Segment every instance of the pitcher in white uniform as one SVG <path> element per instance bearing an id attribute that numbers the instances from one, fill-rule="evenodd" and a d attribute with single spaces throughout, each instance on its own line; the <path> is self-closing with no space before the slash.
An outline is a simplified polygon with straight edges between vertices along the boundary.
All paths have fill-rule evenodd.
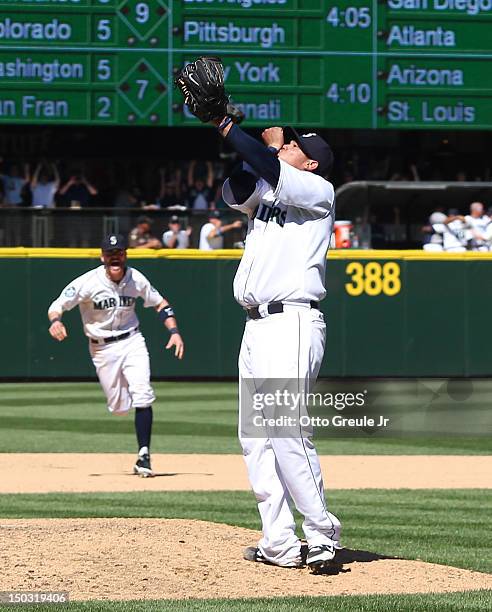
<path id="1" fill-rule="evenodd" d="M 153 476 L 150 459 L 150 444 L 153 415 L 152 405 L 156 398 L 150 383 L 150 362 L 145 340 L 139 329 L 139 322 L 134 308 L 138 298 L 143 299 L 144 307 L 153 307 L 171 335 L 165 349 L 173 348 L 178 359 L 183 358 L 184 344 L 178 329 L 174 312 L 168 301 L 155 289 L 141 272 L 127 265 L 126 241 L 122 235 L 109 235 L 102 241 L 101 256 L 102 265 L 76 278 L 65 287 L 59 297 L 49 306 L 48 317 L 50 322 L 49 333 L 55 340 L 62 341 L 68 336 L 66 328 L 61 319 L 64 312 L 79 306 L 84 332 L 89 340 L 89 351 L 100 382 L 107 399 L 107 408 L 112 414 L 127 415 L 131 408 L 135 408 L 135 425 L 138 447 L 138 456 L 133 469 L 134 473 L 144 477 Z"/>
<path id="2" fill-rule="evenodd" d="M 318 304 L 326 295 L 324 284 L 326 257 L 333 225 L 335 208 L 333 185 L 322 177 L 330 170 L 333 159 L 330 147 L 319 135 L 312 133 L 300 135 L 293 129 L 291 141 L 284 142 L 283 128 L 273 126 L 262 133 L 264 145 L 249 136 L 227 117 L 214 123 L 228 142 L 244 161 L 223 184 L 223 196 L 228 205 L 246 213 L 249 219 L 245 250 L 234 280 L 234 297 L 248 313 L 239 358 L 240 389 L 245 382 L 277 379 L 301 381 L 307 392 L 317 378 L 325 349 L 325 323 Z M 284 567 L 302 566 L 300 539 L 296 535 L 291 503 L 304 515 L 303 530 L 308 543 L 307 564 L 314 571 L 319 571 L 331 563 L 340 544 L 340 521 L 326 507 L 320 463 L 313 443 L 308 436 L 269 437 L 267 429 L 259 437 L 245 436 L 240 391 L 240 419 L 239 434 L 251 484 L 257 499 L 264 533 L 257 546 L 245 549 L 246 560 L 272 563 Z"/>

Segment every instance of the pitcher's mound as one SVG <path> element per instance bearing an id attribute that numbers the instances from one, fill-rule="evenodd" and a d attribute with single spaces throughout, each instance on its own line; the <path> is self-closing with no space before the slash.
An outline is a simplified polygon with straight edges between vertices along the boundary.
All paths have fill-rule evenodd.
<path id="1" fill-rule="evenodd" d="M 68 591 L 72 600 L 107 599 L 118 600 L 180 598 L 225 598 L 386 593 L 442 592 L 492 588 L 492 575 L 421 562 L 383 558 L 375 553 L 360 551 L 342 551 L 340 559 L 342 563 L 331 575 L 312 575 L 308 569 L 286 569 L 249 562 L 242 559 L 242 549 L 257 542 L 258 533 L 252 530 L 193 520 L 125 519 L 25 519 L 0 521 L 1 560 L 0 591 Z"/>

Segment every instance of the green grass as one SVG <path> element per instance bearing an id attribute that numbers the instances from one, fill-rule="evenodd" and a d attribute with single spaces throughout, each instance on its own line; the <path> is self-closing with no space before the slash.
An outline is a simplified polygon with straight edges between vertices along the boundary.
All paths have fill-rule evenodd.
<path id="1" fill-rule="evenodd" d="M 416 559 L 492 573 L 492 559 L 489 552 L 492 547 L 492 490 L 340 490 L 328 494 L 328 507 L 340 517 L 344 526 L 343 541 L 348 548 L 411 559 Z M 260 524 L 253 495 L 248 492 L 216 492 L 146 492 L 124 493 L 48 494 L 18 494 L 0 495 L 0 518 L 73 517 L 146 517 L 198 519 L 259 530 Z"/>
<path id="2" fill-rule="evenodd" d="M 492 604 L 492 591 L 470 591 L 445 594 L 386 595 L 315 597 L 294 597 L 269 599 L 263 598 L 259 599 L 195 600 L 121 601 L 103 601 L 75 602 L 65 605 L 37 605 L 32 609 L 38 612 L 53 612 L 54 610 L 74 612 L 102 612 L 106 611 L 117 612 L 249 612 L 253 611 L 272 612 L 324 612 L 328 611 L 347 612 L 446 612 L 463 611 L 468 612 L 490 611 Z M 20 606 L 5 606 L 4 609 L 13 610 Z"/>
<path id="3" fill-rule="evenodd" d="M 98 383 L 2 383 L 0 387 L 0 449 L 4 452 L 133 452 L 135 445 L 133 415 L 122 417 L 111 416 L 106 410 L 104 397 Z M 236 436 L 237 424 L 237 384 L 230 383 L 158 382 L 154 384 L 158 399 L 154 411 L 153 452 L 186 453 L 239 453 L 240 449 Z M 488 454 L 492 451 L 490 438 L 429 439 L 337 439 L 316 441 L 320 454 Z"/>

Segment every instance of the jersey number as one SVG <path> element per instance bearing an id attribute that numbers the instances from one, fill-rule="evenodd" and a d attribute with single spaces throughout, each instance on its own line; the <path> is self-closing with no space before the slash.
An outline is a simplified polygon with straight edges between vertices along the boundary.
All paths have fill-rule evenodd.
<path id="1" fill-rule="evenodd" d="M 377 262 L 371 262 L 364 265 L 358 262 L 350 262 L 346 268 L 346 273 L 352 281 L 345 284 L 345 288 L 347 293 L 352 296 L 358 296 L 364 293 L 369 296 L 377 296 L 382 293 L 388 296 L 393 296 L 399 293 L 401 289 L 400 270 L 400 266 L 394 262 L 388 262 L 383 265 Z"/>

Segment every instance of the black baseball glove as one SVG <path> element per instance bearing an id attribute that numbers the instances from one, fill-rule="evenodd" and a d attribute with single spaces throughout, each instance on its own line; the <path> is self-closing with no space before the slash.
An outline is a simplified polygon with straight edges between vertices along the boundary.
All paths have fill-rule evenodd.
<path id="1" fill-rule="evenodd" d="M 230 103 L 224 87 L 224 71 L 221 59 L 217 57 L 200 57 L 195 61 L 186 65 L 175 78 L 175 84 L 180 90 L 184 98 L 184 102 L 188 107 L 191 113 L 205 123 L 229 115 L 235 123 L 240 123 L 245 115 Z"/>

